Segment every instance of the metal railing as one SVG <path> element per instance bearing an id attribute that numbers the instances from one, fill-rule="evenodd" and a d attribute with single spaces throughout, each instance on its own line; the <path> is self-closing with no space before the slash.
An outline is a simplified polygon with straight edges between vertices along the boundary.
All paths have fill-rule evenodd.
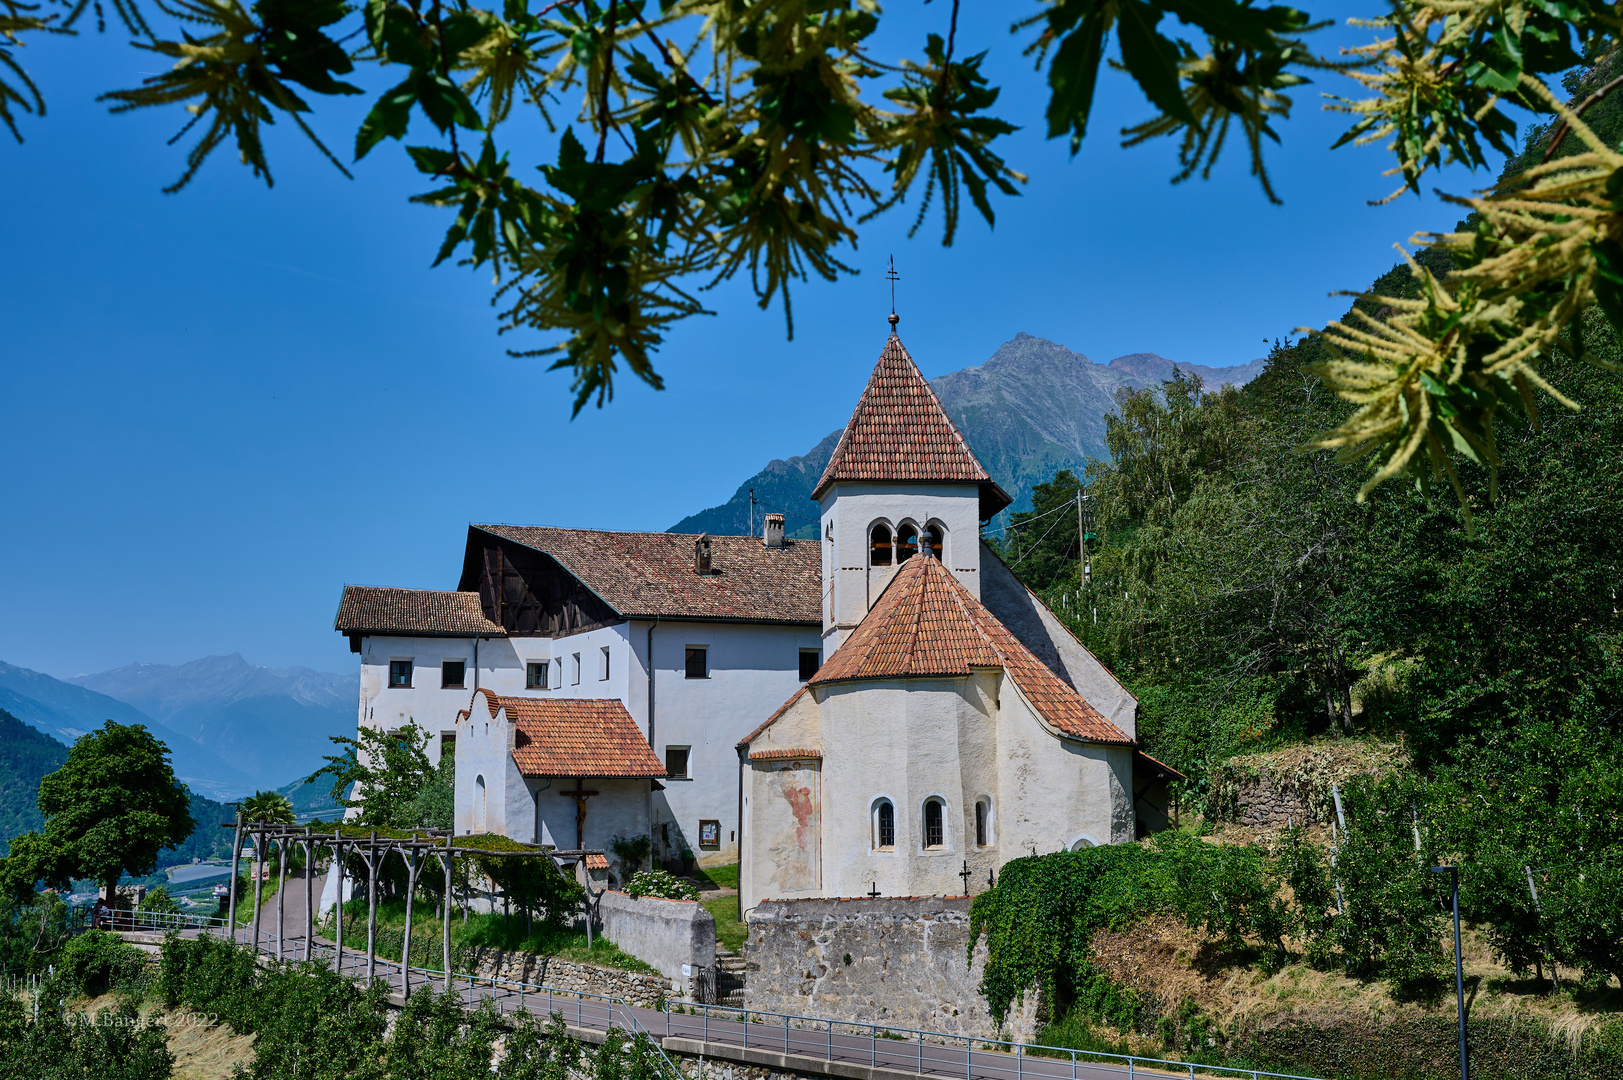
<path id="1" fill-rule="evenodd" d="M 1101 1059 L 1132 1076 L 1142 1067 L 1158 1072 L 1185 1072 L 1192 1078 L 1199 1072 L 1264 1080 L 1323 1080 L 1318 1078 L 1246 1068 L 1121 1054 L 960 1035 L 874 1023 L 863 1023 L 734 1007 L 714 1006 L 683 1002 L 686 1015 L 701 1014 L 699 1033 L 704 1042 L 711 1042 L 711 1016 L 717 1013 L 722 1023 L 739 1027 L 741 1047 L 751 1047 L 750 1028 L 773 1028 L 770 1034 L 763 1029 L 753 1045 L 787 1054 L 820 1050 L 823 1061 L 851 1060 L 836 1055 L 836 1027 L 848 1031 L 846 1049 L 854 1049 L 850 1040 L 866 1042 L 870 1067 L 896 1068 L 901 1047 L 881 1049 L 882 1043 L 912 1043 L 912 1071 L 919 1075 L 931 1074 L 974 1078 L 977 1052 L 984 1070 L 980 1074 L 1011 1075 L 1020 1080 L 1029 1072 L 1047 1078 L 1063 1076 L 1063 1062 L 1068 1058 L 1070 1080 L 1079 1079 L 1079 1070 L 1098 1068 L 1087 1059 Z M 1028 1058 L 1061 1062 L 1061 1070 L 1031 1069 Z M 685 1033 L 673 1030 L 670 1010 L 666 1011 L 666 1037 L 681 1037 Z M 823 1037 L 794 1039 L 792 1031 Z M 1013 1061 L 998 1062 L 991 1054 Z"/>
<path id="2" fill-rule="evenodd" d="M 1198 1072 L 1219 1077 L 1248 1077 L 1252 1080 L 1324 1080 L 1320 1078 L 1247 1068 L 976 1037 L 889 1025 L 680 1001 L 641 1011 L 664 1014 L 664 1039 L 697 1037 L 702 1041 L 861 1064 L 894 1069 L 967 1080 L 992 1077 L 1045 1080 L 1081 1080 L 1082 1071 L 1108 1070 L 1135 1078 L 1138 1072 L 1185 1074 L 1193 1080 Z M 637 1015 L 639 1008 L 618 997 L 499 978 L 452 973 L 448 984 L 444 969 L 401 965 L 398 961 L 376 957 L 373 968 L 392 986 L 399 976 L 402 993 L 408 995 L 413 985 L 457 993 L 469 1008 L 489 999 L 501 1013 L 504 1000 L 514 1001 L 514 1011 L 543 1016 L 559 1015 L 568 1023 L 571 1003 L 576 1027 L 593 1029 L 619 1027 L 650 1038 L 674 1077 L 684 1080 L 653 1030 Z M 290 938 L 289 957 L 333 963 L 337 947 L 316 941 L 307 954 L 303 937 Z M 358 979 L 365 977 L 366 953 L 345 947 L 340 970 Z M 261 935 L 260 952 L 273 957 L 283 954 L 274 931 Z"/>
<path id="3" fill-rule="evenodd" d="M 227 919 L 221 917 L 187 913 L 167 913 L 148 911 L 130 911 L 117 910 L 108 912 L 103 916 L 107 929 L 118 930 L 158 929 L 169 930 L 204 929 L 226 926 Z"/>

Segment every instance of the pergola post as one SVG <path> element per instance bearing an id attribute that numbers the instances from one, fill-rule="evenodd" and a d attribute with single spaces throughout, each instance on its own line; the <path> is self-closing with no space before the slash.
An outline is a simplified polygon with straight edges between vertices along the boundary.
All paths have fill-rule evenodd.
<path id="1" fill-rule="evenodd" d="M 260 829 L 254 833 L 255 848 L 254 869 L 253 873 L 254 909 L 252 925 L 252 950 L 257 954 L 260 940 L 262 899 L 260 888 L 261 869 L 264 862 L 264 830 Z"/>
<path id="2" fill-rule="evenodd" d="M 342 843 L 340 839 L 341 833 L 335 828 L 334 839 L 334 872 L 336 876 L 336 918 L 335 931 L 336 943 L 334 969 L 336 973 L 342 975 L 342 958 L 344 946 L 343 927 L 343 912 L 344 904 L 343 891 L 344 863 Z"/>
<path id="3" fill-rule="evenodd" d="M 279 836 L 277 840 L 279 871 L 279 881 L 277 897 L 277 942 L 276 953 L 278 961 L 282 961 L 284 957 L 285 923 L 285 891 L 287 868 L 287 845 L 285 839 Z"/>
<path id="4" fill-rule="evenodd" d="M 377 874 L 381 861 L 377 855 L 377 835 L 375 829 L 370 835 L 366 858 L 368 873 L 368 907 L 366 979 L 369 984 L 375 976 L 376 956 L 375 941 L 377 905 Z"/>
<path id="5" fill-rule="evenodd" d="M 309 838 L 313 831 L 311 826 L 306 825 L 303 845 L 305 856 L 305 865 L 304 878 L 306 898 L 306 923 L 305 932 L 304 961 L 309 962 L 313 956 L 314 917 L 313 873 L 314 869 L 313 844 Z"/>
<path id="6" fill-rule="evenodd" d="M 408 871 L 408 882 L 406 896 L 404 940 L 401 964 L 402 968 L 402 998 L 409 998 L 409 981 L 410 953 L 414 896 L 415 886 L 424 856 L 420 856 L 415 847 L 401 849 L 401 853 L 406 862 Z"/>
<path id="7" fill-rule="evenodd" d="M 232 941 L 235 942 L 236 924 L 237 894 L 239 881 L 241 843 L 243 827 L 243 817 L 240 809 L 236 812 L 230 886 L 228 904 L 228 932 Z"/>
<path id="8" fill-rule="evenodd" d="M 444 870 L 444 892 L 442 938 L 443 992 L 449 993 L 451 988 L 451 948 L 450 944 L 451 928 L 451 898 L 453 867 L 452 849 L 452 837 L 448 835 L 446 839 L 446 852 L 440 856 Z"/>

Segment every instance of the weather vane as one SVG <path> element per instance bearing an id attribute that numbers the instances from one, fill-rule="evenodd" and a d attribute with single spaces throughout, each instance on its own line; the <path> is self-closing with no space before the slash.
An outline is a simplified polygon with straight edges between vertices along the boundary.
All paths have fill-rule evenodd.
<path id="1" fill-rule="evenodd" d="M 893 328 L 900 321 L 895 309 L 895 284 L 899 279 L 894 264 L 894 257 L 890 255 L 888 268 L 885 276 L 889 280 L 891 291 L 892 311 L 888 319 Z"/>

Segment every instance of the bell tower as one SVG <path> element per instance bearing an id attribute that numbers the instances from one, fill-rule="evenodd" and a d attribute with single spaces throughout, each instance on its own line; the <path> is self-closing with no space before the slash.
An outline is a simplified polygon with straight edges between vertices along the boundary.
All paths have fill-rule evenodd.
<path id="1" fill-rule="evenodd" d="M 901 342 L 895 330 L 900 318 L 893 311 L 888 319 L 892 328 L 868 383 L 812 495 L 821 506 L 820 532 L 823 549 L 823 618 L 824 656 L 831 655 L 884 591 L 900 566 L 911 558 L 934 557 L 975 596 L 981 595 L 979 525 L 1012 502 L 981 466 Z"/>

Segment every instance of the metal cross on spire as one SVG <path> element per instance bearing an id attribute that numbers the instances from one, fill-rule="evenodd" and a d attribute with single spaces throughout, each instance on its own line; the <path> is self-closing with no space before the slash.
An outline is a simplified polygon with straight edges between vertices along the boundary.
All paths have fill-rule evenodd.
<path id="1" fill-rule="evenodd" d="M 890 284 L 892 310 L 887 322 L 894 328 L 899 321 L 899 317 L 896 313 L 895 306 L 895 284 L 899 279 L 894 264 L 894 257 L 890 255 L 888 268 L 885 275 Z"/>

